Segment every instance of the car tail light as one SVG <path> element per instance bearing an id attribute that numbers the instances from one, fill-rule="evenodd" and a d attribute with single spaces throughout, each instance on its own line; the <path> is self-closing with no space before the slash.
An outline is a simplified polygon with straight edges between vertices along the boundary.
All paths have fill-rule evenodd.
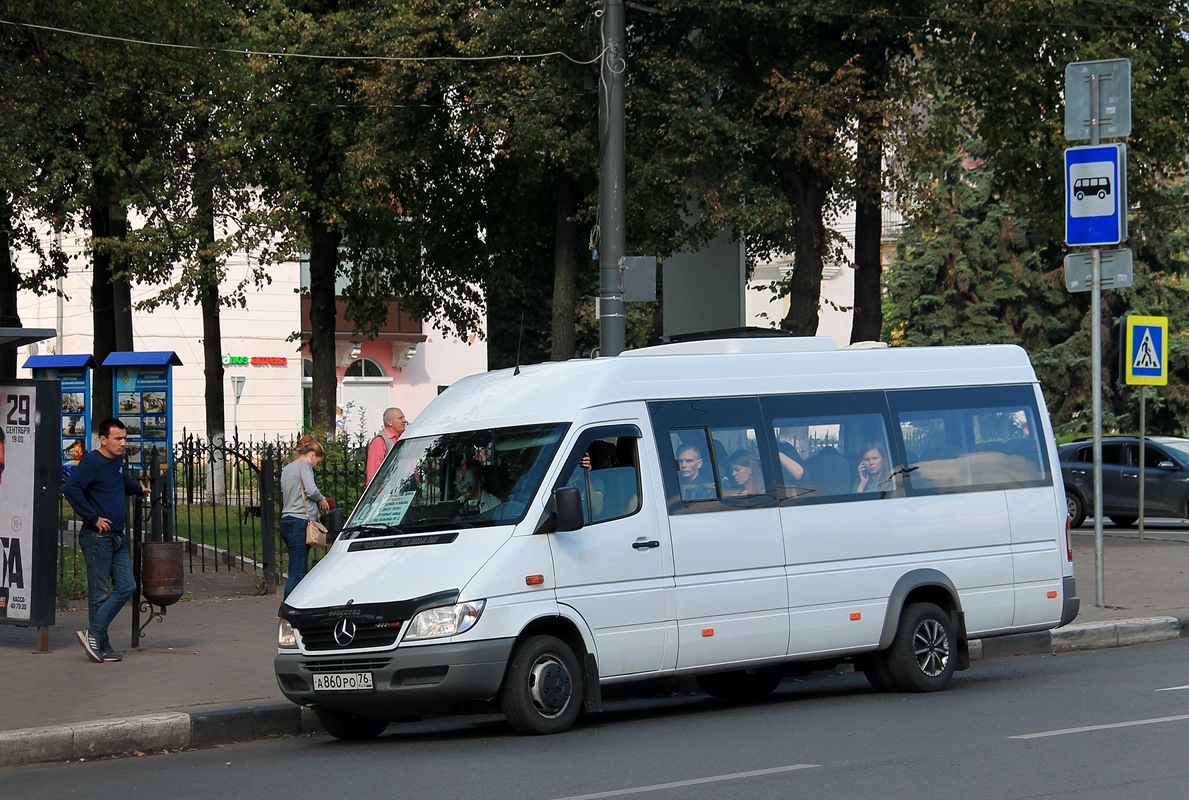
<path id="1" fill-rule="evenodd" d="M 1071 520 L 1067 515 L 1065 522 L 1065 538 L 1067 553 L 1067 559 L 1071 564 L 1073 561 L 1073 552 L 1071 544 L 1070 535 Z"/>

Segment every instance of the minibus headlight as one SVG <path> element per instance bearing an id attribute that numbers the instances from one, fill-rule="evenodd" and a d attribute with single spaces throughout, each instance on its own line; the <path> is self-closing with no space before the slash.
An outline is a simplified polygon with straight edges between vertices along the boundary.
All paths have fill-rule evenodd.
<path id="1" fill-rule="evenodd" d="M 428 609 L 416 614 L 408 624 L 405 640 L 415 640 L 452 636 L 468 631 L 478 620 L 486 603 L 484 599 Z"/>
<path id="2" fill-rule="evenodd" d="M 285 619 L 279 620 L 278 637 L 278 648 L 283 649 L 297 649 L 296 634 L 291 624 Z"/>

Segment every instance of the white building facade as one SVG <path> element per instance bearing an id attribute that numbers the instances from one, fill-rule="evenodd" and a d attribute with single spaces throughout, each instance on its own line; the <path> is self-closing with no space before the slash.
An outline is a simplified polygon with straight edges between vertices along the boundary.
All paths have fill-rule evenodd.
<path id="1" fill-rule="evenodd" d="M 297 335 L 308 326 L 301 290 L 304 270 L 297 261 L 274 267 L 269 284 L 246 291 L 244 306 L 224 307 L 220 313 L 226 428 L 244 439 L 287 438 L 304 430 L 310 383 L 310 363 Z M 430 321 L 413 320 L 399 312 L 399 302 L 393 301 L 395 318 L 373 341 L 357 335 L 344 324 L 341 304 L 336 336 L 336 367 L 340 430 L 354 436 L 370 436 L 381 428 L 384 408 L 400 406 L 411 421 L 446 386 L 463 377 L 488 370 L 486 341 L 478 336 L 463 338 L 442 331 Z M 134 347 L 137 352 L 173 351 L 181 362 L 172 372 L 174 442 L 185 433 L 205 437 L 205 369 L 201 307 L 194 303 L 133 312 Z M 24 327 L 56 329 L 59 337 L 21 348 L 18 354 L 18 377 L 32 377 L 22 366 L 29 355 L 92 354 L 93 320 L 90 296 L 92 269 L 83 249 L 85 236 L 63 241 L 63 248 L 73 256 L 70 273 L 57 287 L 64 296 L 21 293 L 17 302 Z M 228 261 L 225 286 L 236 286 L 250 274 L 247 259 L 241 255 Z M 132 286 L 133 305 L 157 294 L 156 286 Z M 29 253 L 17 253 L 18 268 L 28 266 Z M 486 316 L 478 320 L 480 329 L 486 329 Z M 110 387 L 94 387 L 92 392 L 111 391 Z"/>

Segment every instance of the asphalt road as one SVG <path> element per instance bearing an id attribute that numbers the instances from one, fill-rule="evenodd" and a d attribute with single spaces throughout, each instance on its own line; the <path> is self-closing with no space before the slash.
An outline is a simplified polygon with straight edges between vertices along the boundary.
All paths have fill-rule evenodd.
<path id="1" fill-rule="evenodd" d="M 965 800 L 1066 797 L 1081 800 L 1181 800 L 1189 783 L 1185 746 L 1189 733 L 1189 639 L 1128 647 L 984 661 L 957 676 L 950 690 L 930 695 L 877 694 L 857 675 L 786 681 L 771 699 L 754 705 L 731 705 L 696 696 L 615 702 L 605 714 L 586 718 L 570 733 L 549 737 L 517 737 L 499 717 L 456 718 L 391 727 L 379 740 L 346 744 L 321 735 L 174 754 L 0 770 L 4 796 L 25 799 L 168 797 L 172 800 L 219 797 L 371 798 L 563 800 L 628 797 L 693 800 L 869 797 L 890 798 L 961 797 Z"/>

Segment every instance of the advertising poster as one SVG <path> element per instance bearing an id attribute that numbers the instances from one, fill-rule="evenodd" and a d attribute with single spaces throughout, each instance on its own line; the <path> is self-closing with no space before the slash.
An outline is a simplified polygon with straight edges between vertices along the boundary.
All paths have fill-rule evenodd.
<path id="1" fill-rule="evenodd" d="M 30 620 L 32 570 L 35 473 L 34 464 L 37 387 L 0 385 L 0 620 Z"/>
<path id="2" fill-rule="evenodd" d="M 61 444 L 63 471 L 66 476 L 89 449 L 90 435 L 90 415 L 89 402 L 90 394 L 89 379 L 90 373 L 89 369 L 79 369 L 73 370 L 61 369 L 58 376 L 62 391 Z"/>
<path id="3" fill-rule="evenodd" d="M 93 356 L 80 354 L 31 355 L 23 365 L 31 370 L 35 380 L 57 381 L 61 394 L 58 447 L 63 475 L 68 476 L 79 460 L 90 449 L 91 433 L 91 371 L 95 364 Z M 51 420 L 43 418 L 41 423 L 48 429 L 51 425 Z"/>

